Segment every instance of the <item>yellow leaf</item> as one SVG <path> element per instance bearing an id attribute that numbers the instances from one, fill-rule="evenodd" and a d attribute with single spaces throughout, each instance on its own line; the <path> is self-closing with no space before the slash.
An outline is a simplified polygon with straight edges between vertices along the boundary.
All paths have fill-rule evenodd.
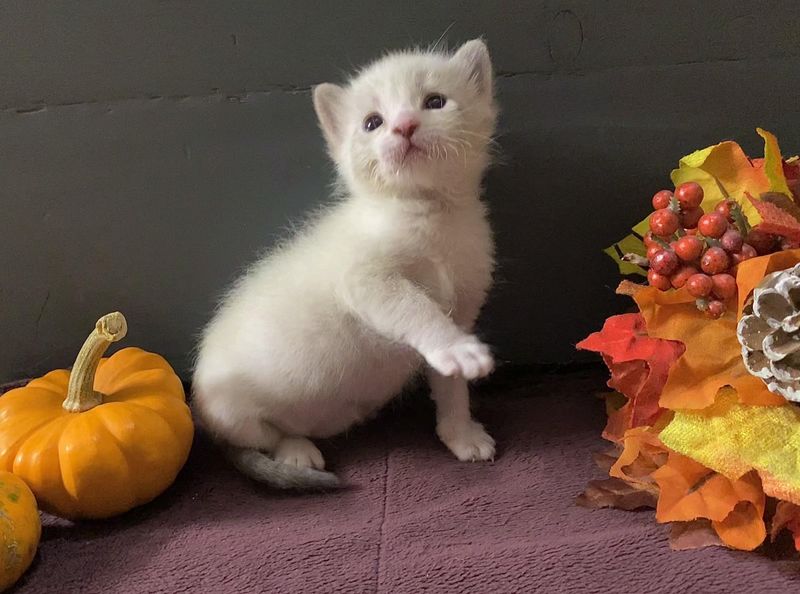
<path id="1" fill-rule="evenodd" d="M 783 169 L 782 157 L 777 139 L 774 135 L 767 131 L 757 127 L 756 131 L 764 140 L 765 145 L 764 152 L 764 171 L 769 183 L 769 191 L 776 192 L 792 197 L 792 194 L 787 184 Z"/>
<path id="2" fill-rule="evenodd" d="M 699 149 L 685 156 L 679 160 L 679 167 L 696 168 L 701 167 L 715 149 L 716 149 L 721 145 L 717 144 L 703 149 Z"/>
<path id="3" fill-rule="evenodd" d="M 658 435 L 664 445 L 735 481 L 754 469 L 759 474 L 765 494 L 800 505 L 800 410 L 788 404 L 781 406 L 753 406 L 741 404 L 734 389 L 727 388 L 720 391 L 714 404 L 705 410 L 693 411 L 688 410 L 676 411 L 672 421 Z"/>

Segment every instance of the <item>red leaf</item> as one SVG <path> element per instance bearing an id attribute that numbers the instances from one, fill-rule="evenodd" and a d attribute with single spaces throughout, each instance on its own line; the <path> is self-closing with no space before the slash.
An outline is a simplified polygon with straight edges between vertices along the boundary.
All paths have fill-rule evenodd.
<path id="1" fill-rule="evenodd" d="M 670 367 L 683 354 L 684 348 L 681 342 L 652 338 L 647 335 L 644 319 L 639 313 L 614 316 L 607 319 L 602 330 L 591 335 L 578 344 L 577 348 L 601 353 L 612 375 L 607 385 L 628 397 L 629 402 L 609 417 L 609 424 L 606 429 L 606 438 L 618 441 L 626 429 L 639 426 L 652 425 L 662 411 L 658 404 L 659 396 L 668 376 Z"/>
<path id="2" fill-rule="evenodd" d="M 800 240 L 800 221 L 792 215 L 789 211 L 782 208 L 777 204 L 771 201 L 765 200 L 757 200 L 748 194 L 748 198 L 763 220 L 757 227 L 762 231 L 796 240 Z"/>
<path id="3" fill-rule="evenodd" d="M 782 164 L 783 166 L 783 172 L 788 186 L 794 197 L 795 201 L 800 200 L 800 159 L 795 158 L 788 162 L 784 160 Z"/>

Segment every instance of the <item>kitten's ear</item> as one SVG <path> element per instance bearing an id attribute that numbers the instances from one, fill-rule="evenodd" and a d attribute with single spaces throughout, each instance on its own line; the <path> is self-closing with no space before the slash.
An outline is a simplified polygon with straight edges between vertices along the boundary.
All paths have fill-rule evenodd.
<path id="1" fill-rule="evenodd" d="M 336 153 L 342 140 L 343 132 L 343 123 L 342 116 L 345 92 L 342 87 L 329 83 L 324 83 L 313 87 L 313 102 L 320 125 L 332 155 Z"/>
<path id="2" fill-rule="evenodd" d="M 483 40 L 479 39 L 474 39 L 463 44 L 456 52 L 451 59 L 455 63 L 465 70 L 470 78 L 475 81 L 481 94 L 489 96 L 492 94 L 493 86 L 493 78 L 492 67 L 488 49 Z"/>

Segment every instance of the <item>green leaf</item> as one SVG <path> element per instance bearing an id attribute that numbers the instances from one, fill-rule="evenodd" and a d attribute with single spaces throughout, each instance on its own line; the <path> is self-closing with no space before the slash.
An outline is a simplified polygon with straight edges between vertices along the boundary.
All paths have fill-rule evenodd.
<path id="1" fill-rule="evenodd" d="M 636 274 L 646 276 L 648 272 L 639 266 L 622 260 L 622 256 L 628 253 L 633 253 L 642 256 L 646 256 L 646 249 L 641 239 L 634 234 L 630 234 L 618 242 L 607 248 L 603 251 L 613 259 L 617 264 L 622 274 Z M 635 233 L 641 227 L 641 223 L 634 228 Z M 645 233 L 647 228 L 647 220 L 645 220 Z"/>

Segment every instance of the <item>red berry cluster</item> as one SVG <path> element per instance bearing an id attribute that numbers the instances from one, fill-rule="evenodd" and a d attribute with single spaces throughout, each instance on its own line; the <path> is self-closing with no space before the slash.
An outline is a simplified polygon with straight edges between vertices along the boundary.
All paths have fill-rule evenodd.
<path id="1" fill-rule="evenodd" d="M 648 280 L 650 285 L 664 291 L 685 286 L 688 292 L 697 299 L 698 308 L 706 312 L 709 317 L 718 318 L 726 311 L 725 302 L 735 296 L 737 291 L 735 273 L 739 263 L 755 256 L 773 252 L 780 248 L 777 237 L 748 227 L 737 203 L 726 200 L 721 201 L 712 212 L 705 213 L 701 206 L 704 195 L 702 187 L 693 181 L 678 186 L 673 193 L 668 190 L 661 190 L 653 196 L 652 203 L 655 211 L 649 218 L 650 230 L 644 238 L 649 263 Z"/>

